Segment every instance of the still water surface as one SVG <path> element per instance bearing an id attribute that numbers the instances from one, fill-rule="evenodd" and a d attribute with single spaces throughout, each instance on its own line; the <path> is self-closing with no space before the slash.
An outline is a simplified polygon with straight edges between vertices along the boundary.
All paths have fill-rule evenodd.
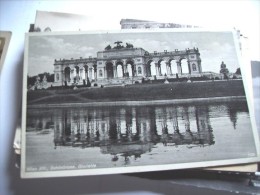
<path id="1" fill-rule="evenodd" d="M 125 166 L 150 165 L 218 160 L 242 158 L 250 156 L 255 156 L 256 152 L 251 128 L 249 115 L 246 102 L 241 101 L 208 104 L 191 104 L 179 105 L 169 104 L 152 106 L 112 106 L 104 107 L 98 106 L 74 108 L 53 108 L 27 109 L 26 157 L 26 163 L 27 171 L 37 171 L 95 168 L 116 167 Z"/>

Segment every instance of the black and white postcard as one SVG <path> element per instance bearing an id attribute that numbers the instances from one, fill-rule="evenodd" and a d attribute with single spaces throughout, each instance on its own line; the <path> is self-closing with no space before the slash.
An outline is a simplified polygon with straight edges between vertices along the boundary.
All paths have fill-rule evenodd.
<path id="1" fill-rule="evenodd" d="M 8 31 L 0 31 L 0 74 L 4 63 L 5 57 L 7 53 L 8 48 L 10 41 L 12 33 Z"/>
<path id="2" fill-rule="evenodd" d="M 26 35 L 23 92 L 22 133 L 22 149 L 21 174 L 23 178 L 111 174 L 215 166 L 259 162 L 259 142 L 254 117 L 251 112 L 252 107 L 248 104 L 243 83 L 243 74 L 240 68 L 241 62 L 236 31 L 212 31 L 200 29 L 155 29 L 153 30 L 127 30 L 104 32 L 44 33 L 30 33 Z"/>

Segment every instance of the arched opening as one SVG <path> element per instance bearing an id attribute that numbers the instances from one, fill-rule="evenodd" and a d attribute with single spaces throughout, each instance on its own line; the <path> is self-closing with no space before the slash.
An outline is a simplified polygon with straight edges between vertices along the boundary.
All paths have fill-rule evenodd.
<path id="1" fill-rule="evenodd" d="M 70 82 L 70 75 L 71 71 L 70 67 L 66 67 L 64 70 L 65 78 L 65 82 Z"/>
<path id="2" fill-rule="evenodd" d="M 133 70 L 132 72 L 133 69 L 131 64 L 127 64 L 127 69 L 126 70 L 127 72 L 126 73 L 128 77 L 132 77 L 133 75 Z"/>
<path id="3" fill-rule="evenodd" d="M 89 74 L 90 80 L 95 80 L 95 65 L 91 65 L 93 66 L 90 66 L 89 70 Z"/>
<path id="4" fill-rule="evenodd" d="M 124 75 L 123 66 L 122 62 L 118 62 L 116 65 L 117 69 L 117 77 L 122 78 Z"/>
<path id="5" fill-rule="evenodd" d="M 178 73 L 177 65 L 176 61 L 172 60 L 168 63 L 170 63 L 171 73 L 174 74 Z"/>
<path id="6" fill-rule="evenodd" d="M 148 61 L 148 62 L 146 66 L 146 75 L 147 77 L 151 77 L 151 61 Z"/>
<path id="7" fill-rule="evenodd" d="M 167 69 L 166 62 L 164 60 L 160 60 L 158 63 L 159 69 L 159 74 L 162 76 L 167 75 Z"/>
<path id="8" fill-rule="evenodd" d="M 181 66 L 182 74 L 189 74 L 190 73 L 188 64 L 187 59 L 182 59 L 180 60 Z"/>
<path id="9" fill-rule="evenodd" d="M 111 79 L 109 78 L 114 78 L 113 69 L 113 64 L 110 62 L 109 62 L 106 64 L 107 78 Z"/>

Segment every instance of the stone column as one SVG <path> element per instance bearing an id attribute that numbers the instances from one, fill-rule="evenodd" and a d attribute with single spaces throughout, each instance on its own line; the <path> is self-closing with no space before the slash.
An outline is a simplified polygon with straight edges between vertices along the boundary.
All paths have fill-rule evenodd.
<path id="1" fill-rule="evenodd" d="M 95 82 L 97 79 L 97 71 L 95 71 L 94 74 Z"/>
<path id="2" fill-rule="evenodd" d="M 80 76 L 80 68 L 78 73 L 76 68 L 75 67 L 76 76 L 77 80 Z"/>
<path id="3" fill-rule="evenodd" d="M 87 81 L 88 77 L 88 68 L 86 68 L 85 71 L 85 81 Z"/>
<path id="4" fill-rule="evenodd" d="M 104 74 L 103 77 L 106 78 L 107 78 L 107 74 L 106 67 L 104 67 L 103 70 Z"/>
<path id="5" fill-rule="evenodd" d="M 159 76 L 159 70 L 158 63 L 155 63 L 156 72 L 156 76 Z"/>
<path id="6" fill-rule="evenodd" d="M 164 63 L 166 64 L 167 74 L 167 75 L 171 75 L 171 72 L 170 67 L 168 62 Z"/>
<path id="7" fill-rule="evenodd" d="M 93 70 L 94 68 L 94 78 L 96 82 L 97 79 L 97 65 L 94 65 Z"/>
<path id="8" fill-rule="evenodd" d="M 142 67 L 142 76 L 146 76 L 146 67 L 143 63 L 141 67 Z"/>
<path id="9" fill-rule="evenodd" d="M 115 65 L 113 65 L 113 70 L 114 78 L 117 78 L 117 66 Z"/>
<path id="10" fill-rule="evenodd" d="M 190 61 L 187 61 L 188 66 L 189 74 L 191 74 L 192 69 Z"/>
<path id="11" fill-rule="evenodd" d="M 128 72 L 127 65 L 126 64 L 122 65 L 124 66 L 123 71 L 123 77 L 125 77 L 126 76 Z"/>
<path id="12" fill-rule="evenodd" d="M 133 77 L 136 76 L 137 76 L 137 74 L 136 65 L 133 65 Z"/>
<path id="13" fill-rule="evenodd" d="M 91 71 L 92 75 L 92 81 L 94 79 L 95 81 L 95 71 L 93 66 L 92 69 L 92 73 Z"/>
<path id="14" fill-rule="evenodd" d="M 177 64 L 177 68 L 178 74 L 182 74 L 181 63 L 182 62 L 176 62 Z"/>
<path id="15" fill-rule="evenodd" d="M 158 64 L 158 67 L 159 75 L 162 76 L 161 68 L 161 64 Z"/>
<path id="16" fill-rule="evenodd" d="M 116 67 L 117 66 L 113 65 L 113 78 L 116 78 Z"/>
<path id="17" fill-rule="evenodd" d="M 174 74 L 172 72 L 171 63 L 169 63 L 169 69 L 170 75 Z"/>
<path id="18" fill-rule="evenodd" d="M 144 69 L 145 71 L 145 76 L 148 77 L 149 75 L 149 67 L 146 65 Z"/>
<path id="19" fill-rule="evenodd" d="M 125 70 L 125 66 L 123 65 L 121 65 L 122 69 L 122 77 L 124 77 Z"/>
<path id="20" fill-rule="evenodd" d="M 89 80 L 92 81 L 92 68 L 93 70 L 92 66 L 90 69 L 89 67 Z"/>
<path id="21" fill-rule="evenodd" d="M 71 69 L 70 76 L 70 82 L 73 83 L 74 77 L 74 69 Z"/>

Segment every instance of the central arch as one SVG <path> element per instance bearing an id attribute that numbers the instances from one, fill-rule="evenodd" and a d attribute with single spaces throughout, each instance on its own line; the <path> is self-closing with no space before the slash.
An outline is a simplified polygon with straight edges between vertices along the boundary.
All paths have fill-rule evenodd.
<path id="1" fill-rule="evenodd" d="M 106 64 L 107 78 L 110 78 L 108 79 L 114 78 L 113 69 L 113 64 L 110 62 L 109 62 L 107 63 Z"/>
<path id="2" fill-rule="evenodd" d="M 116 64 L 117 77 L 121 78 L 124 77 L 124 70 L 123 63 L 120 61 L 119 60 Z"/>

